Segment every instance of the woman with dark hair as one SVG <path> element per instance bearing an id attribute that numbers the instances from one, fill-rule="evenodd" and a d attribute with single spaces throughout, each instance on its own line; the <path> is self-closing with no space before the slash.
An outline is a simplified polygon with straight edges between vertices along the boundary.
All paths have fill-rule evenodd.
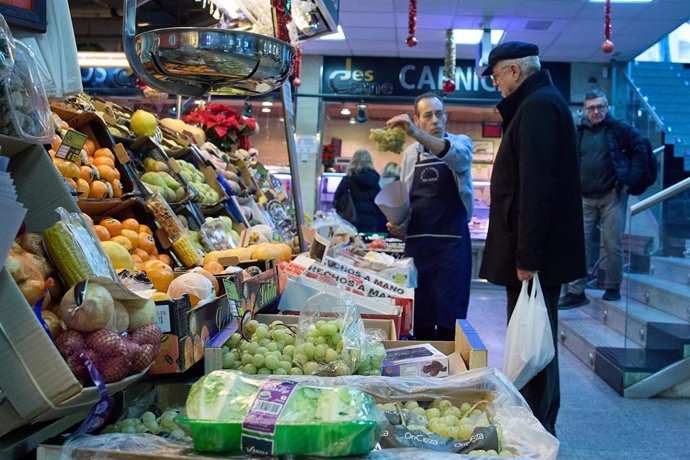
<path id="1" fill-rule="evenodd" d="M 353 223 L 359 232 L 374 232 L 385 231 L 385 218 L 374 202 L 376 196 L 380 190 L 379 181 L 380 177 L 374 168 L 371 157 L 368 151 L 364 149 L 359 149 L 354 154 L 350 162 L 346 176 L 341 181 L 335 193 L 334 200 L 336 202 L 349 191 L 353 201 L 356 212 L 356 219 Z"/>

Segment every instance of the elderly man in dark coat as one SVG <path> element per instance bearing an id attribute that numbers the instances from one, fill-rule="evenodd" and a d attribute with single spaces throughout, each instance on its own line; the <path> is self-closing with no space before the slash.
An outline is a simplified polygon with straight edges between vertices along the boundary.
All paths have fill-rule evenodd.
<path id="1" fill-rule="evenodd" d="M 581 199 L 575 127 L 567 104 L 552 82 L 548 71 L 541 70 L 537 45 L 521 42 L 507 42 L 498 46 L 490 53 L 488 66 L 482 74 L 490 77 L 504 98 L 497 107 L 503 118 L 503 137 L 493 166 L 489 227 L 480 275 L 492 283 L 506 286 L 508 314 L 510 318 L 518 298 L 522 281 L 531 280 L 538 271 L 552 330 L 555 345 L 556 341 L 558 302 L 561 284 L 582 277 L 586 273 Z M 521 392 L 537 417 L 549 432 L 555 434 L 555 424 L 560 401 L 557 353 L 552 362 L 522 388 Z"/>

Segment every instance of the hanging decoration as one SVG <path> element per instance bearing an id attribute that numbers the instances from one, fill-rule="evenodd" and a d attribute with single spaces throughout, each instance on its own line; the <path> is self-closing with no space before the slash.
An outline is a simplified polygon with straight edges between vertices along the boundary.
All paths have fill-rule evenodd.
<path id="1" fill-rule="evenodd" d="M 302 50 L 302 43 L 296 45 L 296 51 L 293 57 L 292 62 L 292 73 L 291 78 L 293 87 L 298 88 L 301 84 L 301 77 L 300 79 L 301 72 Z"/>
<path id="2" fill-rule="evenodd" d="M 605 9 L 605 26 L 604 30 L 605 34 L 605 40 L 601 46 L 601 50 L 605 53 L 611 53 L 614 49 L 614 44 L 611 40 L 611 9 L 610 0 L 606 0 Z"/>
<path id="3" fill-rule="evenodd" d="M 290 43 L 290 35 L 288 29 L 288 25 L 292 20 L 290 12 L 290 0 L 271 0 L 271 6 L 276 10 L 277 22 L 276 38 L 286 42 Z"/>
<path id="4" fill-rule="evenodd" d="M 410 0 L 408 14 L 408 32 L 409 34 L 406 40 L 407 47 L 412 47 L 416 46 L 418 42 L 416 36 L 417 7 L 417 0 Z"/>
<path id="5" fill-rule="evenodd" d="M 452 29 L 446 30 L 445 44 L 446 50 L 444 64 L 444 72 L 443 91 L 448 94 L 453 93 L 456 88 L 455 84 L 456 62 L 456 49 L 454 37 L 454 33 Z"/>

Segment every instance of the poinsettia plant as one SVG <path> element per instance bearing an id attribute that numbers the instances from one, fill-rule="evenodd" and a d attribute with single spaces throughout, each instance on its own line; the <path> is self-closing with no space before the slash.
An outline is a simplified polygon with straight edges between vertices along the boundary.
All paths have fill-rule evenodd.
<path id="1" fill-rule="evenodd" d="M 207 138 L 212 142 L 225 151 L 230 151 L 233 145 L 237 143 L 240 148 L 249 149 L 250 145 L 247 137 L 257 130 L 257 123 L 255 119 L 251 117 L 245 117 L 230 106 L 220 103 L 208 103 L 205 108 L 196 110 L 185 116 L 183 120 L 187 123 L 196 125 L 205 131 Z"/>

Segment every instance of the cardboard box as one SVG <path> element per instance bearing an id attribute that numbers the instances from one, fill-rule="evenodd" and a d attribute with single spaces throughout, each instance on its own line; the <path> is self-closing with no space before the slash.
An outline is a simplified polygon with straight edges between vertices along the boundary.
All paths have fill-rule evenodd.
<path id="1" fill-rule="evenodd" d="M 32 421 L 54 419 L 81 410 L 97 402 L 100 397 L 95 387 L 83 389 L 37 320 L 33 312 L 7 271 L 3 270 L 0 274 L 0 355 L 0 362 L 8 371 L 0 374 L 0 436 Z M 80 211 L 44 148 L 9 137 L 0 136 L 1 155 L 10 157 L 9 170 L 15 182 L 18 199 L 28 210 L 25 220 L 27 231 L 41 232 L 60 219 L 54 208 L 61 207 L 72 213 Z M 111 391 L 116 391 L 139 378 L 132 377 L 108 386 Z"/>
<path id="2" fill-rule="evenodd" d="M 484 367 L 487 367 L 487 349 L 477 332 L 469 320 L 456 320 L 455 341 L 383 341 L 385 349 L 393 349 L 418 344 L 427 343 L 448 357 L 448 370 L 451 375 L 468 370 Z"/>
<path id="3" fill-rule="evenodd" d="M 215 370 L 222 369 L 222 346 L 238 328 L 238 321 L 233 321 L 209 341 L 204 351 L 204 367 L 207 374 Z M 365 330 L 369 333 L 381 333 L 391 341 L 395 341 L 398 337 L 394 321 L 387 319 L 363 319 Z M 268 324 L 278 320 L 282 321 L 287 325 L 293 325 L 297 326 L 299 322 L 299 315 L 281 314 L 258 314 L 254 318 L 261 323 Z M 334 317 L 320 316 L 314 320 L 330 320 Z"/>
<path id="4" fill-rule="evenodd" d="M 247 311 L 257 312 L 274 302 L 278 296 L 278 276 L 275 259 L 262 261 L 258 260 L 252 261 L 237 262 L 235 265 L 245 269 L 254 266 L 258 267 L 262 272 L 250 278 L 245 280 L 241 272 L 230 275 L 216 275 L 219 281 L 220 289 L 219 295 L 225 294 L 231 302 L 231 307 L 237 311 L 236 316 L 240 316 Z"/>
<path id="5" fill-rule="evenodd" d="M 186 294 L 173 301 L 162 301 L 156 303 L 158 310 L 156 318 L 156 323 L 164 332 L 159 353 L 149 371 L 149 375 L 177 373 L 184 372 L 197 362 L 202 359 L 206 343 L 231 321 L 229 301 L 225 296 L 218 297 L 214 301 L 193 309 L 189 302 L 189 298 Z"/>
<path id="6" fill-rule="evenodd" d="M 444 377 L 449 375 L 449 366 L 448 357 L 428 343 L 416 343 L 416 344 L 400 347 L 386 349 L 386 358 L 382 363 L 382 375 L 396 377 Z"/>

